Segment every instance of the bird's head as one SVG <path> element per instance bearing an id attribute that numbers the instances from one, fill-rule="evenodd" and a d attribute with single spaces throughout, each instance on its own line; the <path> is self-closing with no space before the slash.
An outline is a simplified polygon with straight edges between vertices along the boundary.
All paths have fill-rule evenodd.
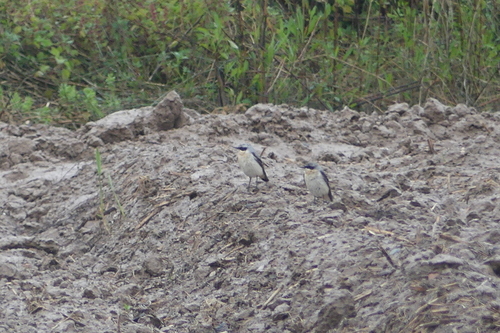
<path id="1" fill-rule="evenodd" d="M 238 146 L 232 148 L 234 148 L 239 150 L 244 151 L 254 152 L 253 147 L 251 145 L 244 143 Z"/>
<path id="2" fill-rule="evenodd" d="M 302 167 L 302 168 L 312 170 L 316 169 L 317 170 L 321 170 L 321 167 L 316 163 L 311 162 L 307 164 Z"/>

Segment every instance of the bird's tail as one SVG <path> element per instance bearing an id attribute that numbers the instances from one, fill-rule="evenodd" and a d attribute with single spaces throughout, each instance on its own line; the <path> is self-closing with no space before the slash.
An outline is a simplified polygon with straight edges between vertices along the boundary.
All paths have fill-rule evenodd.
<path id="1" fill-rule="evenodd" d="M 264 172 L 262 173 L 264 173 L 262 177 L 260 177 L 263 181 L 268 182 L 269 180 L 265 172 L 265 170 L 263 170 Z"/>

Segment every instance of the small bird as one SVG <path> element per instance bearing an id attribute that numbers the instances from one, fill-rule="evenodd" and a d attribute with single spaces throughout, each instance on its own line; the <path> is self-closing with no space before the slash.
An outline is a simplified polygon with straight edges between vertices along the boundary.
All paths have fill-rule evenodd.
<path id="1" fill-rule="evenodd" d="M 325 173 L 321 167 L 316 163 L 309 163 L 302 167 L 304 170 L 304 179 L 307 187 L 309 191 L 313 194 L 315 203 L 317 198 L 324 198 L 327 194 L 330 201 L 333 201 L 333 199 L 328 179 Z"/>
<path id="2" fill-rule="evenodd" d="M 255 151 L 251 145 L 247 144 L 242 144 L 239 146 L 233 148 L 239 149 L 238 156 L 238 162 L 241 168 L 246 175 L 250 178 L 248 188 L 250 190 L 251 181 L 252 177 L 256 178 L 256 189 L 257 187 L 258 178 L 255 177 L 260 177 L 263 181 L 268 182 L 269 180 L 266 174 L 263 163 L 260 158 L 256 155 Z"/>

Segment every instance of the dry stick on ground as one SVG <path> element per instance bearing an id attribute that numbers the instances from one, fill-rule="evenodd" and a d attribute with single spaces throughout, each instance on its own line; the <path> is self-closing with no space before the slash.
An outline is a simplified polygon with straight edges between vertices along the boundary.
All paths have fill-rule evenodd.
<path id="1" fill-rule="evenodd" d="M 437 239 L 438 238 L 437 233 L 438 226 L 441 219 L 442 218 L 438 215 L 436 218 L 436 220 L 433 225 L 432 228 L 431 236 L 433 239 Z"/>
<path id="2" fill-rule="evenodd" d="M 451 174 L 450 172 L 447 176 L 447 188 L 449 193 L 451 193 L 452 192 L 451 187 Z"/>
<path id="3" fill-rule="evenodd" d="M 428 138 L 427 141 L 430 155 L 431 154 L 436 154 L 434 147 L 434 141 Z"/>
<path id="4" fill-rule="evenodd" d="M 261 153 L 260 152 L 260 156 L 261 158 L 264 152 L 267 148 L 268 147 L 264 147 Z"/>
<path id="5" fill-rule="evenodd" d="M 443 233 L 439 235 L 439 238 L 455 242 L 460 243 L 468 243 L 467 241 L 463 240 L 460 238 L 453 235 Z"/>
<path id="6" fill-rule="evenodd" d="M 371 289 L 369 290 L 368 290 L 362 293 L 355 296 L 354 297 L 354 301 L 356 302 L 372 294 L 372 289 Z"/>
<path id="7" fill-rule="evenodd" d="M 267 148 L 268 147 L 264 147 L 262 151 L 259 156 L 259 157 L 263 157 L 262 156 Z M 269 167 L 269 165 L 268 165 L 263 161 L 261 160 L 263 164 L 267 167 Z"/>
<path id="8" fill-rule="evenodd" d="M 271 295 L 262 305 L 262 309 L 265 309 L 266 307 L 276 296 L 283 288 L 283 285 L 280 285 Z"/>
<path id="9" fill-rule="evenodd" d="M 191 191 L 185 191 L 179 194 L 175 195 L 172 196 L 169 200 L 165 201 L 162 202 L 156 205 L 154 210 L 144 218 L 142 219 L 140 223 L 136 225 L 135 230 L 137 230 L 141 228 L 147 223 L 148 223 L 151 218 L 155 215 L 160 212 L 160 208 L 169 204 L 173 201 L 171 200 L 174 199 L 181 197 L 192 195 L 195 191 L 189 190 Z"/>
<path id="10" fill-rule="evenodd" d="M 231 196 L 236 192 L 237 188 L 235 188 L 235 189 L 226 195 L 220 200 L 217 203 L 213 208 L 214 209 L 223 202 L 227 200 L 227 198 Z M 209 221 L 211 219 L 220 213 L 221 212 L 215 212 L 215 213 L 205 218 L 202 223 Z"/>
<path id="11" fill-rule="evenodd" d="M 54 327 L 52 327 L 51 331 L 55 330 L 61 323 L 71 320 L 76 324 L 81 327 L 87 326 L 82 322 L 83 318 L 81 315 L 81 313 L 76 313 L 74 312 L 69 315 L 62 314 L 65 318 L 60 320 Z"/>
<path id="12" fill-rule="evenodd" d="M 436 298 L 428 302 L 419 308 L 415 311 L 415 316 L 405 327 L 402 331 L 412 331 L 410 330 L 412 329 L 408 330 L 407 329 L 412 327 L 418 320 L 422 320 L 424 318 L 420 317 L 419 318 L 420 313 L 425 310 L 429 307 L 434 303 L 440 299 L 438 298 Z"/>
<path id="13" fill-rule="evenodd" d="M 417 228 L 415 236 L 415 244 L 418 245 L 422 240 L 422 229 L 420 225 L 418 225 Z"/>
<path id="14" fill-rule="evenodd" d="M 391 265 L 396 269 L 398 268 L 394 263 L 389 255 L 381 245 L 380 244 L 378 245 L 379 249 Z"/>
<path id="15" fill-rule="evenodd" d="M 410 244 L 414 244 L 415 243 L 403 237 L 399 236 L 393 232 L 379 229 L 380 228 L 377 228 L 369 226 L 365 226 L 364 229 L 365 230 L 374 235 L 377 234 L 387 235 L 392 236 L 397 240 L 398 240 L 410 243 Z"/>
<path id="16" fill-rule="evenodd" d="M 231 254 L 244 248 L 245 248 L 245 245 L 240 245 L 236 247 L 227 253 L 223 255 L 225 256 L 222 258 L 225 258 L 229 256 Z M 232 244 L 234 244 L 233 242 Z"/>
<path id="17" fill-rule="evenodd" d="M 135 230 L 137 230 L 141 228 L 155 215 L 160 211 L 159 207 L 155 207 L 155 209 L 148 215 L 143 219 L 142 219 L 140 223 L 136 225 Z"/>

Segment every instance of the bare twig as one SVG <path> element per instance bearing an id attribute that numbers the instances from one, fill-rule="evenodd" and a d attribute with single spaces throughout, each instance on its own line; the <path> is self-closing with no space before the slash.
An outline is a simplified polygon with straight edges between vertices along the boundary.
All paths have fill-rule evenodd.
<path id="1" fill-rule="evenodd" d="M 379 249 L 391 265 L 392 266 L 397 269 L 397 267 L 394 263 L 389 255 L 381 245 L 378 245 Z"/>
<path id="2" fill-rule="evenodd" d="M 264 309 L 276 296 L 282 289 L 283 287 L 283 285 L 280 285 L 271 295 L 266 301 L 266 302 L 262 304 L 262 309 Z"/>

